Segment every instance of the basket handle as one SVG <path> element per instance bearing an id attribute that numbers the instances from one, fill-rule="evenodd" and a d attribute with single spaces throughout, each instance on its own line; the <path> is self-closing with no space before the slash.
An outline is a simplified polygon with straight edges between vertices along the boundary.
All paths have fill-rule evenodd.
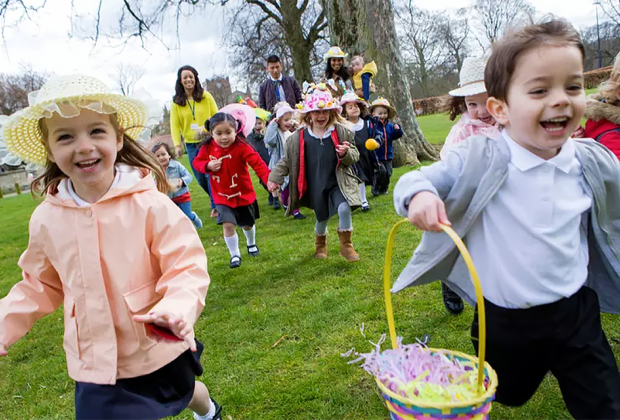
<path id="1" fill-rule="evenodd" d="M 479 323 L 479 340 L 478 363 L 478 390 L 483 391 L 484 372 L 484 368 L 486 353 L 486 320 L 484 299 L 478 275 L 470 255 L 466 247 L 460 238 L 452 228 L 446 225 L 441 225 L 444 232 L 450 236 L 461 253 L 471 275 L 475 288 L 477 303 Z M 393 349 L 397 349 L 397 338 L 396 334 L 390 288 L 391 284 L 391 266 L 393 246 L 395 236 L 398 229 L 403 224 L 408 223 L 408 219 L 403 219 L 395 224 L 391 230 L 388 239 L 386 250 L 384 266 L 384 289 L 387 317 L 390 336 Z"/>

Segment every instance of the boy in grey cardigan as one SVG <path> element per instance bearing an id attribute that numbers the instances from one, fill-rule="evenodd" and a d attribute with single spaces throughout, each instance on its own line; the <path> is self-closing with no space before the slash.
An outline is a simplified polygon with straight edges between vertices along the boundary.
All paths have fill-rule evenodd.
<path id="1" fill-rule="evenodd" d="M 557 378 L 568 410 L 574 418 L 620 419 L 620 377 L 614 355 L 601 327 L 600 310 L 620 313 L 620 165 L 616 157 L 603 146 L 591 140 L 569 139 L 584 113 L 585 99 L 583 73 L 584 48 L 576 31 L 565 21 L 553 20 L 508 35 L 495 45 L 485 71 L 485 82 L 489 96 L 487 108 L 503 128 L 502 136 L 496 140 L 483 137 L 470 138 L 452 150 L 443 161 L 402 176 L 393 192 L 396 211 L 409 219 L 414 226 L 426 231 L 410 262 L 393 286 L 392 292 L 441 278 L 471 304 L 475 299 L 472 284 L 461 257 L 448 237 L 441 233 L 441 224 L 450 225 L 466 241 L 480 275 L 487 313 L 487 360 L 498 374 L 499 382 L 496 398 L 502 404 L 517 406 L 529 401 L 549 370 Z M 478 321 L 476 312 L 472 326 L 472 340 L 477 350 Z"/>

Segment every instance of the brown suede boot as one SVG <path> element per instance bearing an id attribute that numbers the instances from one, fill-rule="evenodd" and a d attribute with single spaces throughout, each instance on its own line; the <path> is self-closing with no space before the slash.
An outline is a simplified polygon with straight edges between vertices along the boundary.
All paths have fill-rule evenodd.
<path id="1" fill-rule="evenodd" d="M 327 235 L 316 235 L 315 233 L 315 258 L 318 259 L 323 259 L 327 258 Z"/>
<path id="2" fill-rule="evenodd" d="M 351 239 L 352 237 L 352 231 L 340 231 L 339 229 L 338 233 L 340 242 L 340 255 L 344 257 L 348 262 L 354 262 L 359 260 L 359 255 L 355 251 L 353 247 Z"/>

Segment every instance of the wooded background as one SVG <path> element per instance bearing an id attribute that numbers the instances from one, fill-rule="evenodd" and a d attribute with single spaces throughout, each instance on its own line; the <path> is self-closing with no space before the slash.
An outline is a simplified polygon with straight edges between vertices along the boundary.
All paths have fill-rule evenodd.
<path id="1" fill-rule="evenodd" d="M 438 156 L 437 151 L 427 143 L 416 121 L 412 100 L 443 95 L 457 86 L 459 71 L 465 57 L 487 54 L 492 43 L 510 29 L 539 19 L 534 6 L 525 0 L 471 0 L 468 6 L 457 10 L 431 11 L 420 7 L 410 0 L 377 1 L 367 0 L 125 0 L 118 16 L 118 26 L 115 33 L 106 32 L 100 25 L 100 15 L 104 0 L 99 0 L 95 24 L 88 36 L 95 42 L 102 36 L 138 37 L 144 45 L 154 41 L 161 42 L 157 30 L 163 24 L 164 16 L 172 14 L 178 23 L 182 18 L 189 18 L 197 9 L 222 8 L 226 23 L 222 41 L 232 73 L 227 75 L 214 75 L 203 83 L 220 105 L 237 100 L 237 96 L 257 95 L 258 86 L 265 78 L 265 57 L 275 53 L 282 58 L 285 74 L 294 75 L 299 82 L 318 80 L 326 70 L 323 55 L 331 45 L 338 45 L 351 55 L 362 54 L 368 61 L 375 60 L 380 69 L 376 81 L 379 94 L 389 99 L 398 110 L 398 118 L 406 133 L 404 140 L 397 143 L 395 165 L 415 164 L 422 160 L 435 160 Z M 620 50 L 620 10 L 616 0 L 600 0 L 601 24 L 580 29 L 587 53 L 585 71 L 598 68 L 597 42 L 600 36 L 602 66 L 612 65 L 615 56 Z M 40 87 L 48 76 L 26 67 L 20 74 L 0 74 L 0 112 L 7 115 L 27 105 L 27 93 Z M 146 70 L 139 67 L 120 65 L 110 73 L 121 93 L 129 95 Z M 0 0 L 0 19 L 4 20 L 8 11 L 22 11 L 21 19 L 27 19 L 43 7 L 52 7 L 45 2 L 35 7 L 21 0 Z M 169 129 L 165 119 L 157 130 L 164 133 Z M 231 77 L 240 82 L 234 92 L 231 86 Z M 164 116 L 170 115 L 165 108 Z"/>

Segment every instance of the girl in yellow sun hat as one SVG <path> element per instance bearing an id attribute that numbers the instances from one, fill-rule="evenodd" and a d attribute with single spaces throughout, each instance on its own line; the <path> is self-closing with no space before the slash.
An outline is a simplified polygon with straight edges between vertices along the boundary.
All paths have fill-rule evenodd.
<path id="1" fill-rule="evenodd" d="M 0 302 L 0 356 L 6 356 L 9 348 L 30 330 L 35 321 L 64 305 L 64 345 L 69 376 L 75 380 L 75 415 L 77 419 L 161 418 L 176 415 L 189 406 L 197 420 L 221 419 L 221 407 L 211 400 L 206 386 L 195 379 L 203 373 L 199 359 L 204 346 L 194 338 L 193 326 L 203 308 L 210 280 L 203 246 L 191 222 L 164 193 L 168 188 L 165 175 L 158 161 L 136 141 L 149 118 L 148 108 L 143 102 L 112 93 L 101 81 L 83 74 L 50 79 L 33 98 L 30 106 L 12 115 L 4 126 L 4 137 L 8 149 L 22 159 L 45 166 L 44 173 L 33 182 L 33 190 L 46 197 L 32 215 L 29 227 L 30 243 L 18 262 L 24 276 Z"/>

